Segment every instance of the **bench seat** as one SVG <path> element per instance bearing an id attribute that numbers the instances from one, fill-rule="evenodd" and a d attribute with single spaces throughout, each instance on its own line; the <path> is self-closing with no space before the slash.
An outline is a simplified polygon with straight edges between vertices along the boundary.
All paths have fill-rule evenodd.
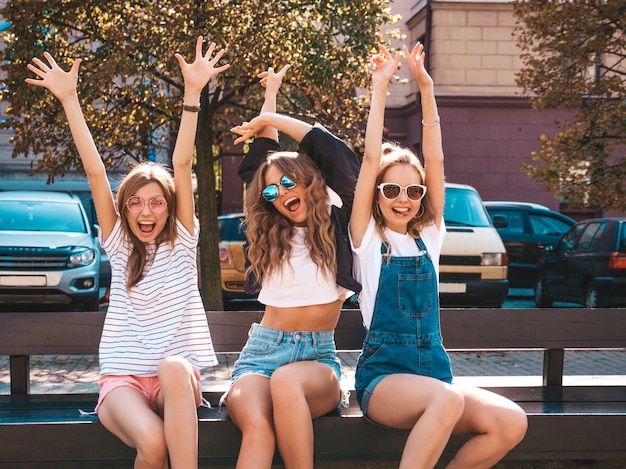
<path id="1" fill-rule="evenodd" d="M 31 467 L 63 468 L 82 467 L 132 467 L 134 453 L 99 424 L 95 415 L 80 412 L 93 410 L 98 397 L 94 394 L 60 395 L 56 394 L 36 395 L 0 395 L 0 441 L 3 448 L 0 467 L 26 468 Z M 506 456 L 506 460 L 563 459 L 626 459 L 626 386 L 577 386 L 573 387 L 500 387 L 489 389 L 519 402 L 529 417 L 529 428 L 526 439 Z M 397 460 L 402 451 L 407 431 L 386 429 L 370 424 L 364 419 L 353 395 L 349 407 L 320 418 L 314 421 L 316 460 L 320 462 L 347 461 L 374 461 Z M 235 464 L 240 442 L 239 431 L 230 420 L 226 408 L 217 409 L 221 392 L 204 393 L 213 408 L 199 408 L 199 455 L 201 463 L 212 467 Z M 448 460 L 463 442 L 464 438 L 452 437 L 441 460 Z M 31 445 L 22 444 L 27 438 Z"/>
<path id="2" fill-rule="evenodd" d="M 497 468 L 626 468 L 626 386 L 595 385 L 591 386 L 563 386 L 564 354 L 566 349 L 625 349 L 626 314 L 624 309 L 594 309 L 568 308 L 515 310 L 483 309 L 450 309 L 441 311 L 442 332 L 448 350 L 544 350 L 543 386 L 495 387 L 490 389 L 517 402 L 528 414 L 529 428 L 523 441 L 507 455 Z M 80 414 L 94 409 L 98 397 L 94 394 L 30 394 L 30 355 L 92 355 L 97 353 L 104 313 L 62 313 L 4 313 L 0 315 L 0 355 L 10 355 L 11 395 L 0 395 L 0 469 L 112 469 L 133 468 L 135 453 L 104 428 L 93 414 Z M 333 412 L 314 421 L 315 459 L 323 469 L 380 468 L 396 467 L 409 431 L 386 429 L 372 424 L 364 419 L 353 395 L 349 409 Z M 216 408 L 222 392 L 206 392 L 205 396 L 214 407 L 199 409 L 199 459 L 202 468 L 234 467 L 241 441 L 241 433 L 228 417 L 227 409 Z M 261 312 L 207 312 L 216 351 L 225 353 L 240 352 L 251 323 L 261 320 Z M 341 350 L 359 350 L 364 334 L 359 311 L 343 311 L 336 333 L 337 348 Z M 467 438 L 452 436 L 441 458 L 442 464 L 450 459 Z M 615 373 L 626 374 L 622 368 Z"/>

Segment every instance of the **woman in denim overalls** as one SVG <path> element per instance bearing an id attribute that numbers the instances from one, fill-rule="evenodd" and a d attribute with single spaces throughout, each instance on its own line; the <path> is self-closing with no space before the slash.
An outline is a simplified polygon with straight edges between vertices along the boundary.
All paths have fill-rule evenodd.
<path id="1" fill-rule="evenodd" d="M 371 61 L 372 97 L 366 133 L 364 157 L 356 188 L 350 225 L 355 277 L 363 286 L 359 299 L 365 325 L 368 329 L 355 376 L 356 395 L 363 412 L 370 421 L 385 426 L 411 430 L 402 455 L 400 468 L 434 468 L 452 433 L 473 435 L 459 450 L 447 467 L 452 468 L 485 468 L 493 466 L 524 437 L 528 421 L 522 409 L 508 399 L 482 389 L 453 384 L 450 362 L 442 342 L 439 320 L 438 281 L 439 254 L 445 233 L 443 218 L 444 190 L 443 149 L 433 81 L 425 69 L 423 46 L 419 43 L 410 51 L 404 46 L 403 54 L 421 90 L 424 168 L 412 151 L 389 144 L 382 145 L 384 113 L 388 85 L 398 66 L 400 53 L 394 57 L 384 48 Z"/>

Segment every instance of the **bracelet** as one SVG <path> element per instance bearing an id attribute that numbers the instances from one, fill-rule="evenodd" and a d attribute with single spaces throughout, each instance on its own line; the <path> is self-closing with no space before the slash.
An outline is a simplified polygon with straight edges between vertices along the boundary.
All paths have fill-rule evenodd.
<path id="1" fill-rule="evenodd" d="M 184 111 L 193 112 L 200 112 L 201 108 L 200 105 L 193 105 L 183 104 L 183 106 L 182 106 Z"/>
<path id="2" fill-rule="evenodd" d="M 437 125 L 440 124 L 440 116 L 437 116 L 434 123 L 425 123 L 423 119 L 421 121 L 422 125 L 428 127 L 432 127 Z"/>

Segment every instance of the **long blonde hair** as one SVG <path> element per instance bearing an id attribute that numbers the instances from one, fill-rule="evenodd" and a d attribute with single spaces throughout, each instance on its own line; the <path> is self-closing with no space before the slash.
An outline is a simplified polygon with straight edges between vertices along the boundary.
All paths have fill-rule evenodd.
<path id="1" fill-rule="evenodd" d="M 306 155 L 293 152 L 280 151 L 269 154 L 264 162 L 259 167 L 247 188 L 245 209 L 246 221 L 246 233 L 249 245 L 248 258 L 251 264 L 249 270 L 261 285 L 264 276 L 270 274 L 285 262 L 290 263 L 291 241 L 295 232 L 295 226 L 271 204 L 262 197 L 261 192 L 265 186 L 265 174 L 270 165 L 277 167 L 295 182 L 306 189 L 302 203 L 306 204 L 307 210 L 305 243 L 309 247 L 311 259 L 325 274 L 335 276 L 337 268 L 336 263 L 336 249 L 334 228 L 331 222 L 327 187 L 323 176 L 315 164 Z"/>
<path id="2" fill-rule="evenodd" d="M 413 167 L 419 174 L 422 180 L 422 184 L 427 184 L 424 168 L 418 158 L 413 152 L 406 148 L 393 143 L 385 142 L 383 144 L 381 160 L 376 180 L 376 187 L 380 184 L 389 168 L 396 165 L 405 165 Z M 436 219 L 436 215 L 431 202 L 428 191 L 421 201 L 421 207 L 417 216 L 408 222 L 407 227 L 407 232 L 415 239 L 419 238 L 422 228 L 434 223 Z M 384 218 L 378 206 L 379 193 L 373 200 L 372 212 L 375 220 L 376 229 L 384 244 L 389 248 L 389 243 L 384 234 L 385 223 Z"/>
<path id="3" fill-rule="evenodd" d="M 127 210 L 126 201 L 142 187 L 151 182 L 155 182 L 160 185 L 167 203 L 168 217 L 165 227 L 157 236 L 155 240 L 157 247 L 164 243 L 173 244 L 177 236 L 176 223 L 176 198 L 174 180 L 168 169 L 163 165 L 151 163 L 141 163 L 132 169 L 123 180 L 118 188 L 116 201 L 121 219 L 123 232 L 131 246 L 131 252 L 126 266 L 127 280 L 126 287 L 128 291 L 141 280 L 145 267 L 152 259 L 153 252 L 149 252 L 145 244 L 136 237 L 130 228 L 127 217 Z"/>

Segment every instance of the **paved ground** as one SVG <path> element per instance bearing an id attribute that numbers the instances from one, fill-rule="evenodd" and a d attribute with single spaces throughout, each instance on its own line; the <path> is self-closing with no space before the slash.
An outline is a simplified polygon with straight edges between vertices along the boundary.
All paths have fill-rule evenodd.
<path id="1" fill-rule="evenodd" d="M 542 381 L 543 351 L 518 351 L 514 352 L 450 352 L 454 375 L 458 381 L 483 386 L 505 386 L 509 385 L 538 386 Z M 98 365 L 97 356 L 31 356 L 31 393 L 66 393 L 97 392 Z M 626 349 L 618 350 L 570 351 L 565 352 L 564 385 L 605 384 L 626 386 Z M 203 370 L 202 377 L 203 388 L 208 391 L 220 391 L 226 389 L 233 364 L 238 354 L 218 354 L 219 366 Z M 339 353 L 343 366 L 343 380 L 346 387 L 353 387 L 354 373 L 358 353 L 353 351 Z M 9 394 L 9 357 L 0 355 L 0 394 Z"/>

